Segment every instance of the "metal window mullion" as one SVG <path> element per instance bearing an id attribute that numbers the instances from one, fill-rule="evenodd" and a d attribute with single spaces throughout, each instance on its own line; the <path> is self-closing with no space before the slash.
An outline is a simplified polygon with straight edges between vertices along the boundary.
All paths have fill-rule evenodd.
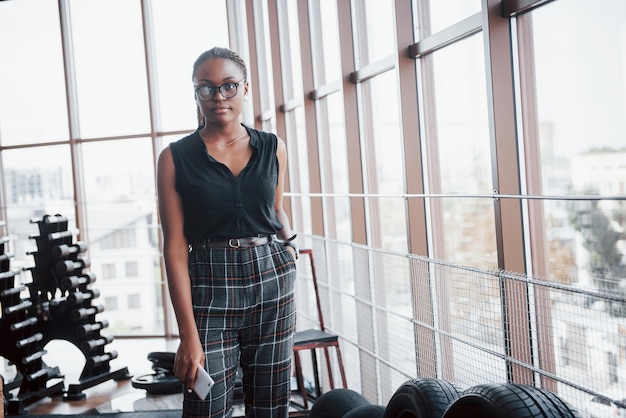
<path id="1" fill-rule="evenodd" d="M 351 242 L 358 244 L 365 245 L 367 240 L 365 208 L 365 200 L 363 196 L 364 184 L 361 155 L 360 129 L 358 115 L 357 86 L 349 81 L 349 75 L 355 71 L 355 46 L 353 42 L 354 36 L 352 24 L 351 0 L 337 0 L 337 14 L 339 25 L 339 34 L 341 65 L 341 75 L 343 96 L 346 140 L 348 161 L 349 192 L 358 194 L 362 196 L 351 196 L 350 202 Z M 360 257 L 362 252 L 353 247 L 352 252 L 352 276 L 356 278 L 361 274 L 371 274 L 364 267 L 368 266 L 367 258 Z"/>
<path id="2" fill-rule="evenodd" d="M 288 76 L 283 71 L 282 58 L 288 49 L 283 44 L 288 36 L 283 29 L 284 22 L 279 19 L 278 0 L 268 0 L 268 22 L 271 50 L 267 51 L 263 49 L 266 53 L 261 56 L 270 56 L 272 65 L 272 74 L 268 74 L 273 78 L 273 92 L 267 92 L 273 95 L 275 104 L 277 108 L 285 102 L 285 85 L 289 80 L 285 82 L 284 77 Z M 275 111 L 276 133 L 280 138 L 286 138 L 286 130 L 284 113 Z M 288 57 L 283 58 L 288 60 Z"/>
<path id="3" fill-rule="evenodd" d="M 378 193 L 378 174 L 376 168 L 376 155 L 374 143 L 374 134 L 371 87 L 369 81 L 373 74 L 380 74 L 380 69 L 374 71 L 367 77 L 357 76 L 364 68 L 371 68 L 368 51 L 368 40 L 366 12 L 365 7 L 368 3 L 360 2 L 353 2 L 353 17 L 351 21 L 354 26 L 353 32 L 356 43 L 355 48 L 359 55 L 354 57 L 357 65 L 354 71 L 349 74 L 352 82 L 357 84 L 357 110 L 360 128 L 361 160 L 362 177 L 364 181 L 364 190 L 366 194 Z M 366 213 L 367 241 L 370 246 L 382 247 L 382 240 L 380 228 L 380 212 L 377 198 L 367 198 L 365 207 Z M 355 80 L 363 80 L 363 82 L 358 82 Z"/>
<path id="4" fill-rule="evenodd" d="M 350 215 L 352 236 L 351 241 L 358 244 L 366 244 L 365 207 L 363 196 L 364 188 L 361 164 L 360 128 L 358 122 L 356 85 L 349 81 L 349 75 L 355 71 L 354 50 L 351 24 L 339 24 L 342 77 L 342 85 L 347 146 L 349 182 L 349 192 L 357 195 L 350 198 Z M 351 22 L 350 0 L 337 0 L 339 22 Z"/>
<path id="5" fill-rule="evenodd" d="M 58 0 L 64 70 L 69 132 L 69 141 L 71 158 L 75 208 L 76 226 L 79 231 L 79 236 L 82 241 L 89 242 L 87 227 L 87 220 L 86 197 L 83 171 L 82 151 L 80 141 L 80 126 L 76 80 L 76 74 L 74 60 L 73 46 L 69 0 Z"/>
<path id="6" fill-rule="evenodd" d="M 401 117 L 404 157 L 405 189 L 408 194 L 423 194 L 425 189 L 423 173 L 425 169 L 422 156 L 421 133 L 418 100 L 417 65 L 413 58 L 404 52 L 407 46 L 414 42 L 414 19 L 420 18 L 413 15 L 411 4 L 402 0 L 395 0 L 395 6 L 398 70 Z M 443 369 L 441 357 L 452 359 L 450 342 L 444 345 L 439 344 L 437 333 L 415 325 L 414 332 L 417 373 L 424 377 L 428 376 L 430 369 L 421 365 L 430 364 L 436 365 L 432 378 L 439 377 L 436 372 Z M 410 283 L 413 288 L 412 311 L 418 322 L 430 324 L 437 328 L 437 293 L 431 290 L 438 285 L 438 281 L 421 278 L 417 269 L 409 268 L 411 279 Z M 412 198 L 406 200 L 407 237 L 410 253 L 427 256 L 428 248 L 425 200 Z M 428 294 L 429 298 L 421 297 Z M 429 306 L 424 306 L 425 300 Z M 441 352 L 438 347 L 446 352 Z"/>
<path id="7" fill-rule="evenodd" d="M 319 168 L 320 182 L 320 190 L 324 196 L 322 203 L 323 224 L 321 230 L 322 234 L 333 239 L 338 239 L 337 234 L 335 210 L 336 206 L 336 199 L 327 195 L 334 193 L 332 157 L 331 159 L 330 125 L 328 111 L 328 101 L 323 98 L 314 99 L 310 93 L 308 102 L 312 105 L 312 113 L 305 112 L 312 117 L 311 123 L 316 125 L 318 158 L 317 164 Z M 308 42 L 302 45 L 302 51 L 310 50 L 310 58 L 305 62 L 310 69 L 310 79 L 305 82 L 305 92 L 314 92 L 318 86 L 326 83 L 324 60 L 325 54 L 322 33 L 323 29 L 320 3 L 316 1 L 306 0 L 308 13 L 307 26 Z M 334 22 L 337 26 L 340 22 Z M 325 164 L 324 170 L 321 168 Z"/>
<path id="8" fill-rule="evenodd" d="M 291 55 L 289 27 L 287 4 L 284 0 L 268 0 L 268 10 L 271 52 L 273 73 L 274 101 L 276 109 L 285 107 L 286 100 L 293 98 L 293 74 L 289 71 L 284 71 L 288 64 L 293 58 Z M 276 111 L 275 115 L 277 135 L 285 141 L 288 148 L 296 142 L 295 132 L 288 130 L 287 121 L 287 116 L 284 112 Z M 285 212 L 290 215 L 292 214 L 292 207 L 290 199 L 284 199 L 283 204 Z M 290 190 L 290 179 L 289 170 L 285 171 L 285 182 L 284 189 L 286 193 Z"/>
<path id="9" fill-rule="evenodd" d="M 285 135 L 288 156 L 287 173 L 285 181 L 285 190 L 291 193 L 291 197 L 285 204 L 291 223 L 292 229 L 304 233 L 303 210 L 302 197 L 298 197 L 296 192 L 301 192 L 301 167 L 298 163 L 300 141 L 298 139 L 297 121 L 296 114 L 297 109 L 303 106 L 302 97 L 294 91 L 293 78 L 288 64 L 295 57 L 291 57 L 290 36 L 290 25 L 298 23 L 289 21 L 288 5 L 286 0 L 279 0 L 277 4 L 278 20 L 280 24 L 280 49 L 284 52 L 283 61 L 285 69 L 284 73 L 288 80 L 283 86 L 287 91 L 277 108 L 277 113 L 284 113 Z"/>
<path id="10" fill-rule="evenodd" d="M 284 104 L 288 101 L 292 100 L 297 96 L 294 90 L 294 81 L 293 68 L 289 65 L 295 58 L 292 54 L 291 40 L 292 41 L 290 28 L 292 24 L 296 24 L 298 22 L 291 22 L 289 18 L 289 8 L 287 0 L 271 0 L 269 2 L 276 1 L 277 24 L 277 28 L 279 44 L 272 43 L 280 53 L 281 61 L 282 87 L 282 91 L 281 103 Z M 270 31 L 272 26 L 270 21 Z"/>
<path id="11" fill-rule="evenodd" d="M 429 54 L 437 50 L 445 47 L 451 44 L 471 36 L 481 31 L 482 25 L 482 16 L 480 12 L 434 34 L 427 33 L 424 37 L 417 42 L 409 46 L 409 54 L 411 57 L 418 58 L 424 55 Z M 421 22 L 425 21 L 429 22 L 429 8 L 428 4 L 420 3 L 418 15 Z M 428 28 L 431 24 L 427 23 L 420 27 Z"/>
<path id="12" fill-rule="evenodd" d="M 536 8 L 544 5 L 555 0 L 502 0 L 502 15 L 505 17 L 511 17 L 520 14 L 528 12 Z"/>
<path id="13" fill-rule="evenodd" d="M 270 17 L 270 34 L 273 26 L 275 26 L 272 38 L 273 49 L 272 53 L 274 66 L 280 68 L 281 78 L 274 77 L 274 86 L 281 85 L 280 91 L 275 88 L 275 97 L 277 120 L 277 129 L 280 135 L 286 142 L 288 158 L 287 170 L 285 180 L 285 191 L 293 193 L 291 198 L 284 201 L 285 209 L 289 216 L 292 229 L 303 232 L 304 225 L 302 219 L 302 198 L 292 196 L 294 191 L 301 191 L 300 165 L 297 164 L 299 152 L 298 151 L 299 143 L 297 134 L 295 113 L 298 108 L 303 105 L 301 98 L 294 92 L 293 77 L 288 64 L 292 60 L 290 42 L 290 26 L 293 22 L 289 22 L 288 6 L 286 0 L 270 1 L 270 14 L 275 14 L 275 18 Z M 271 20 L 276 21 L 274 25 Z"/>
<path id="14" fill-rule="evenodd" d="M 423 123 L 420 127 L 420 134 L 422 138 L 421 150 L 425 158 L 422 159 L 423 169 L 422 173 L 426 178 L 423 184 L 426 193 L 441 193 L 441 172 L 439 152 L 435 82 L 433 50 L 426 54 L 409 54 L 418 59 L 418 92 L 421 86 L 421 95 L 418 95 L 418 112 Z M 432 325 L 446 323 L 440 320 L 440 297 L 446 297 L 446 277 L 429 263 L 427 280 L 412 282 L 415 318 Z M 428 374 L 429 356 L 429 350 L 434 353 L 436 370 L 431 371 L 434 375 L 454 382 L 454 357 L 450 341 L 435 335 L 432 341 L 433 347 L 428 347 L 422 339 L 429 337 L 429 329 L 415 326 L 416 340 L 423 343 L 417 347 L 416 355 L 417 375 Z M 425 207 L 427 242 L 427 250 L 430 257 L 444 259 L 445 249 L 443 211 L 443 201 L 439 198 L 425 200 Z M 430 31 L 431 26 L 430 5 L 428 1 L 420 1 L 416 9 L 420 39 L 417 45 L 421 45 L 424 39 L 432 39 Z M 429 306 L 424 306 L 419 295 L 428 295 Z M 420 274 L 416 270 L 413 274 Z M 436 350 L 437 345 L 441 350 Z"/>
<path id="15" fill-rule="evenodd" d="M 142 25 L 144 42 L 144 50 L 146 66 L 146 74 L 150 120 L 150 134 L 153 157 L 153 167 L 156 180 L 157 164 L 158 156 L 162 146 L 161 136 L 159 134 L 160 130 L 160 116 L 158 102 L 158 90 L 156 72 L 155 47 L 153 17 L 151 2 L 148 0 L 141 0 Z M 175 335 L 176 324 L 171 303 L 163 303 L 162 306 L 164 322 L 164 333 L 167 339 Z M 166 286 L 165 267 L 164 257 L 159 257 L 161 277 L 161 282 L 160 286 L 162 301 L 170 301 L 168 287 Z M 162 235 L 159 228 L 158 238 L 159 248 L 162 248 Z M 160 224 L 160 220 L 156 221 Z"/>
<path id="16" fill-rule="evenodd" d="M 374 62 L 364 65 L 350 75 L 351 81 L 355 83 L 364 82 L 379 75 L 396 68 L 397 60 L 397 54 L 393 54 Z"/>
<path id="17" fill-rule="evenodd" d="M 524 157 L 526 187 L 525 194 L 542 195 L 542 168 L 540 151 L 539 124 L 537 105 L 534 54 L 532 22 L 532 14 L 524 14 L 515 19 L 517 47 L 517 55 L 520 93 L 518 103 L 521 109 L 523 147 L 520 147 Z M 534 299 L 535 303 L 535 320 L 532 324 L 535 328 L 534 339 L 538 342 L 535 348 L 537 359 L 535 365 L 551 374 L 556 375 L 556 355 L 553 342 L 552 313 L 550 304 L 549 290 L 544 287 L 536 287 Z M 546 243 L 544 205 L 543 200 L 526 200 L 527 212 L 526 222 L 529 239 L 529 258 L 530 270 L 534 277 L 548 277 L 548 265 Z M 540 376 L 542 388 L 557 391 L 557 382 L 543 374 Z"/>
<path id="18" fill-rule="evenodd" d="M 308 3 L 309 26 L 310 46 L 312 52 L 313 62 L 312 60 L 313 80 L 314 88 L 316 89 L 327 83 L 326 77 L 324 48 L 322 35 L 323 29 L 320 2 L 316 0 L 302 0 Z"/>
<path id="19" fill-rule="evenodd" d="M 376 359 L 380 350 L 378 326 L 378 317 L 373 306 L 377 283 L 377 277 L 383 277 L 380 273 L 383 269 L 371 252 L 367 250 L 367 258 L 369 266 L 367 275 L 355 275 L 355 295 L 370 304 L 357 305 L 357 326 L 360 331 L 358 340 L 360 345 L 371 352 L 375 353 L 374 358 L 364 351 L 360 351 L 361 369 L 363 373 L 361 377 L 364 382 L 373 381 L 380 381 L 381 376 L 380 369 L 381 365 Z M 365 190 L 366 194 L 373 193 L 378 193 L 378 174 L 376 161 L 372 91 L 371 80 L 357 84 L 357 110 L 359 117 L 362 167 Z M 367 25 L 367 2 L 352 2 L 353 15 L 352 21 L 354 37 L 357 43 L 355 47 L 358 52 L 357 67 L 350 75 L 353 82 L 360 69 L 369 63 L 369 43 Z M 367 197 L 365 208 L 366 212 L 367 240 L 370 246 L 382 247 L 382 240 L 380 206 L 380 198 Z M 379 394 L 377 389 L 364 385 L 362 391 L 365 397 L 375 399 Z M 377 338 L 370 338 L 373 334 Z M 374 392 L 367 391 L 371 388 Z"/>
<path id="20" fill-rule="evenodd" d="M 409 194 L 421 194 L 425 192 L 423 174 L 424 170 L 420 144 L 420 130 L 416 65 L 413 59 L 403 52 L 414 37 L 412 9 L 410 3 L 402 0 L 395 0 L 396 22 L 398 88 L 399 92 L 401 117 L 401 130 L 403 139 L 404 173 L 405 191 Z M 424 256 L 428 255 L 426 232 L 426 225 L 424 203 L 422 199 L 409 199 L 406 206 L 407 216 L 409 252 Z"/>
<path id="21" fill-rule="evenodd" d="M 323 203 L 324 226 L 323 231 L 324 235 L 332 239 L 341 239 L 337 235 L 336 198 L 331 196 L 335 190 L 333 180 L 334 174 L 332 160 L 332 147 L 330 141 L 330 125 L 328 107 L 328 99 L 323 99 L 315 102 L 316 113 L 315 122 L 317 126 L 318 138 L 318 146 L 320 158 L 320 168 L 322 164 L 324 160 L 324 169 L 320 170 L 320 181 L 324 198 Z"/>
<path id="22" fill-rule="evenodd" d="M 304 99 L 304 106 L 306 141 L 306 146 L 308 158 L 309 178 L 309 191 L 312 193 L 322 193 L 322 180 L 320 156 L 318 145 L 319 134 L 317 129 L 317 117 L 315 101 Z M 306 0 L 298 1 L 298 21 L 300 37 L 301 60 L 303 92 L 307 92 L 313 90 L 314 86 L 314 55 L 311 44 L 310 7 Z M 323 201 L 321 196 L 309 198 L 311 217 L 312 233 L 316 235 L 324 236 L 324 220 Z"/>
<path id="23" fill-rule="evenodd" d="M 309 152 L 310 180 L 310 192 L 316 186 L 320 192 L 320 199 L 315 201 L 311 197 L 311 205 L 312 225 L 314 234 L 337 238 L 336 233 L 335 202 L 333 197 L 327 195 L 334 191 L 332 180 L 333 175 L 330 154 L 330 139 L 327 101 L 322 98 L 316 98 L 313 93 L 317 85 L 325 83 L 324 56 L 324 45 L 322 39 L 322 19 L 320 5 L 317 0 L 300 0 L 298 11 L 300 33 L 303 80 L 303 85 L 307 138 L 307 144 Z M 328 310 L 332 329 L 344 329 L 343 310 L 343 297 L 331 291 L 328 296 Z M 328 266 L 339 266 L 340 257 L 333 247 L 325 245 L 323 248 L 328 284 L 341 282 L 344 278 Z M 327 23 L 338 25 L 339 21 Z M 327 165 L 323 170 L 322 161 Z"/>
<path id="24" fill-rule="evenodd" d="M 342 87 L 341 81 L 337 80 L 323 85 L 317 85 L 315 89 L 308 94 L 308 98 L 312 100 L 319 100 L 334 93 L 340 92 Z"/>
<path id="25" fill-rule="evenodd" d="M 257 55 L 259 76 L 260 83 L 257 84 L 257 88 L 261 105 L 261 129 L 268 131 L 274 131 L 276 128 L 276 113 L 272 105 L 275 97 L 271 89 L 273 81 L 273 76 L 274 68 L 271 67 L 274 59 L 271 41 L 267 39 L 271 34 L 272 29 L 269 22 L 268 1 L 255 1 L 254 4 L 255 14 L 254 12 L 255 22 L 254 28 L 257 33 L 257 47 L 262 53 Z"/>
<path id="26" fill-rule="evenodd" d="M 512 67 L 510 24 L 508 18 L 503 18 L 499 12 L 500 0 L 482 0 L 483 10 L 483 26 L 485 51 L 490 142 L 491 146 L 493 185 L 496 193 L 519 195 L 521 182 L 515 119 L 514 82 Z M 504 339 L 506 353 L 517 362 L 507 362 L 507 379 L 512 382 L 532 385 L 534 378 L 532 371 L 519 364 L 532 364 L 532 341 L 530 337 L 531 325 L 529 320 L 528 291 L 526 284 L 501 280 L 501 289 Z M 522 203 L 520 199 L 495 199 L 494 207 L 499 270 L 522 272 L 526 272 L 522 211 Z"/>
<path id="27" fill-rule="evenodd" d="M 226 0 L 226 5 L 229 36 L 229 46 L 233 49 L 241 56 L 248 65 L 249 72 L 254 69 L 252 60 L 250 59 L 249 36 L 247 21 L 246 4 L 246 0 Z M 252 88 L 248 95 L 252 100 L 244 102 L 242 120 L 246 125 L 253 126 L 255 122 L 254 111 L 254 105 L 253 101 L 257 95 Z M 256 71 L 251 72 L 256 74 Z"/>
<path id="28" fill-rule="evenodd" d="M 256 17 L 255 6 L 258 2 L 254 0 L 246 0 L 246 26 L 252 30 L 248 30 L 248 37 L 247 42 L 249 46 L 249 72 L 248 76 L 252 89 L 256 90 L 256 94 L 251 95 L 252 101 L 254 128 L 261 130 L 264 118 L 264 109 L 261 100 L 262 95 L 264 94 L 260 87 L 260 80 L 266 71 L 261 68 L 260 58 L 265 50 L 264 46 L 259 48 L 262 43 L 263 36 L 259 34 L 260 29 L 257 27 L 262 26 L 262 17 Z"/>
<path id="29" fill-rule="evenodd" d="M 377 174 L 375 160 L 375 151 L 373 137 L 374 128 L 373 123 L 371 89 L 368 78 L 363 82 L 356 82 L 359 71 L 369 65 L 369 61 L 367 45 L 368 41 L 367 34 L 365 3 L 353 2 L 352 7 L 353 15 L 351 21 L 353 28 L 353 38 L 355 42 L 354 48 L 357 53 L 355 57 L 356 67 L 350 74 L 351 81 L 356 84 L 356 106 L 360 135 L 361 165 L 364 194 L 366 195 L 365 204 L 365 215 L 366 237 L 368 245 L 381 247 L 379 214 L 377 198 L 368 195 L 378 193 L 377 183 Z"/>
<path id="30" fill-rule="evenodd" d="M 161 120 L 160 116 L 159 107 L 157 79 L 156 49 L 154 35 L 154 28 L 151 0 L 141 0 L 142 25 L 144 41 L 144 51 L 145 57 L 149 107 L 151 132 L 150 133 L 153 144 L 155 167 L 158 154 L 160 150 L 160 143 L 157 144 L 158 134 L 161 130 L 160 125 Z"/>

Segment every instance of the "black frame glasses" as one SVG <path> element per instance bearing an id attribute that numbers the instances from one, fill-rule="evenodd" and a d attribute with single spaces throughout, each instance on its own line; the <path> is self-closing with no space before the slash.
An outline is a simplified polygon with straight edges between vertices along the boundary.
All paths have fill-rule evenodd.
<path id="1" fill-rule="evenodd" d="M 245 82 L 246 78 L 244 78 L 238 82 L 233 82 L 225 83 L 221 85 L 216 87 L 212 86 L 198 86 L 194 89 L 196 97 L 200 100 L 205 101 L 209 101 L 214 99 L 218 91 L 219 91 L 222 96 L 227 99 L 236 96 L 238 91 L 238 87 L 241 83 Z"/>

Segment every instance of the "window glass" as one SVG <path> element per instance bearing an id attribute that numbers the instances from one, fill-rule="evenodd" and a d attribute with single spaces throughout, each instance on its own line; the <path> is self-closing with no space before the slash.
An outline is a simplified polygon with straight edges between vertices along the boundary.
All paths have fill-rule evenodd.
<path id="1" fill-rule="evenodd" d="M 6 150 L 2 152 L 5 186 L 6 207 L 7 217 L 6 221 L 14 257 L 11 261 L 12 268 L 17 268 L 34 265 L 34 258 L 26 253 L 37 250 L 36 241 L 28 237 L 33 234 L 37 235 L 39 231 L 37 225 L 31 224 L 31 220 L 39 219 L 46 215 L 60 214 L 68 218 L 68 229 L 75 229 L 74 194 L 72 182 L 70 151 L 69 147 L 65 145 L 60 145 L 41 148 L 29 148 Z M 29 275 L 23 273 L 27 280 Z"/>
<path id="2" fill-rule="evenodd" d="M 453 193 L 461 195 L 492 193 L 490 138 L 489 134 L 482 35 L 477 35 L 433 53 L 436 133 L 438 177 L 434 178 L 431 186 L 439 193 Z M 468 199 L 456 198 L 437 201 L 436 211 L 442 214 L 444 254 L 437 257 L 464 264 L 486 266 L 485 263 L 496 262 L 495 240 L 487 239 L 494 236 L 495 224 L 492 199 Z M 476 231 L 484 231 L 485 240 L 477 240 L 474 235 Z"/>
<path id="3" fill-rule="evenodd" d="M 367 179 L 368 194 L 381 195 L 369 199 L 372 241 L 376 245 L 387 249 L 399 251 L 407 251 L 407 242 L 405 209 L 404 188 L 404 173 L 402 136 L 400 131 L 398 85 L 396 71 L 388 71 L 364 83 L 364 91 L 370 93 L 371 114 L 366 117 L 371 118 L 372 130 L 372 143 L 364 145 L 367 155 L 366 171 L 364 175 Z"/>
<path id="4" fill-rule="evenodd" d="M 105 307 L 105 311 L 107 312 L 107 315 L 111 312 L 117 311 L 119 307 L 118 306 L 118 298 L 116 297 L 106 297 L 100 302 L 103 302 L 103 306 Z"/>
<path id="5" fill-rule="evenodd" d="M 298 120 L 300 109 L 300 118 L 302 115 L 301 106 L 294 110 L 285 113 L 285 136 L 284 140 L 287 148 L 287 173 L 285 173 L 285 192 L 283 199 L 286 208 L 289 204 L 289 211 L 288 215 L 292 229 L 302 234 L 304 233 L 301 214 L 302 197 L 300 195 L 301 188 L 299 167 L 297 163 L 298 147 L 304 146 L 304 141 L 300 138 L 306 138 L 306 133 L 304 128 L 304 124 L 298 125 L 303 122 Z"/>
<path id="6" fill-rule="evenodd" d="M 101 277 L 104 279 L 111 279 L 116 277 L 116 274 L 115 269 L 116 265 L 113 263 L 102 263 L 100 267 L 101 273 Z"/>
<path id="7" fill-rule="evenodd" d="M 288 164 L 292 186 L 291 190 L 299 192 L 306 196 L 310 191 L 310 182 L 308 152 L 308 144 L 306 132 L 306 125 L 304 111 L 304 107 L 297 107 L 294 112 L 294 118 L 286 118 L 287 123 L 294 121 L 297 134 L 295 138 L 291 137 L 287 139 L 287 149 L 289 157 Z M 312 219 L 311 202 L 310 197 L 297 197 L 292 199 L 295 209 L 292 215 L 292 224 L 301 226 L 300 232 L 306 234 L 312 233 Z M 289 126 L 289 131 L 293 131 L 293 127 Z M 300 182 L 295 182 L 297 178 Z"/>
<path id="8" fill-rule="evenodd" d="M 600 0 L 590 9 L 585 1 L 573 0 L 568 2 L 556 2 L 532 11 L 535 66 L 539 150 L 541 154 L 542 190 L 536 192 L 546 195 L 626 195 L 626 77 L 626 3 L 618 0 Z M 543 203 L 546 227 L 548 269 L 546 276 L 555 280 L 603 290 L 612 290 L 611 277 L 626 277 L 624 266 L 625 243 L 622 232 L 626 226 L 626 203 L 622 200 L 580 201 L 548 200 Z M 577 22 L 585 21 L 585 31 L 581 31 Z"/>
<path id="9" fill-rule="evenodd" d="M 58 3 L 45 0 L 0 1 L 0 51 L 0 120 L 0 144 L 4 146 L 40 142 L 68 140 L 68 124 L 62 48 L 59 24 Z"/>
<path id="10" fill-rule="evenodd" d="M 295 97 L 301 97 L 302 87 L 302 77 L 300 36 L 299 31 L 297 2 L 292 2 L 286 1 L 287 14 L 287 18 L 285 22 L 280 25 L 286 25 L 289 36 L 280 39 L 288 44 L 289 48 L 285 53 L 281 54 L 283 58 L 282 69 L 284 75 L 283 80 L 285 101 Z M 281 45 L 282 49 L 286 46 Z"/>
<path id="11" fill-rule="evenodd" d="M 105 264 L 108 272 L 115 271 L 115 276 L 98 284 L 103 297 L 125 298 L 128 294 L 141 294 L 143 298 L 137 299 L 145 315 L 131 315 L 121 306 L 110 319 L 111 333 L 118 335 L 132 333 L 154 334 L 163 332 L 162 316 L 159 307 L 160 291 L 157 285 L 162 281 L 159 265 L 158 229 L 156 221 L 155 186 L 151 141 L 147 138 L 95 142 L 82 144 L 85 179 L 86 203 L 91 261 L 91 270 L 98 276 L 102 274 Z M 130 270 L 128 266 L 136 263 Z"/>
<path id="12" fill-rule="evenodd" d="M 156 74 L 158 82 L 158 93 L 160 124 L 162 131 L 194 129 L 197 125 L 192 79 L 193 64 L 201 53 L 215 46 L 229 47 L 227 20 L 225 1 L 195 1 L 159 0 L 151 2 L 154 22 L 154 32 L 156 56 Z"/>
<path id="13" fill-rule="evenodd" d="M 481 0 L 429 0 L 431 32 L 429 33 L 436 33 L 481 11 Z"/>
<path id="14" fill-rule="evenodd" d="M 340 43 L 338 22 L 337 9 L 337 3 L 333 0 L 321 0 L 316 4 L 319 4 L 321 22 L 320 35 L 322 39 L 323 54 L 315 59 L 323 60 L 324 70 L 324 79 L 320 79 L 316 80 L 316 85 L 328 83 L 341 78 L 341 72 Z"/>
<path id="15" fill-rule="evenodd" d="M 128 300 L 128 308 L 134 310 L 140 309 L 142 307 L 141 300 L 141 295 L 139 294 L 130 294 L 132 295 L 128 295 L 127 302 Z"/>
<path id="16" fill-rule="evenodd" d="M 395 31 L 393 10 L 393 5 L 391 0 L 363 0 L 365 1 L 354 2 L 354 7 L 363 8 L 362 13 L 365 13 L 365 27 L 358 30 L 359 36 L 363 38 L 366 56 L 357 57 L 357 68 L 372 63 L 389 56 L 396 50 L 395 43 Z"/>
<path id="17" fill-rule="evenodd" d="M 121 0 L 93 0 L 88 2 L 72 0 L 70 4 L 71 19 L 81 136 L 86 137 L 105 137 L 150 132 L 150 119 L 148 102 L 146 70 L 140 3 Z"/>
<path id="18" fill-rule="evenodd" d="M 343 97 L 341 93 L 334 93 L 325 98 L 324 102 L 327 106 L 329 143 L 330 149 L 330 165 L 322 172 L 331 173 L 332 193 L 339 195 L 333 198 L 334 216 L 335 223 L 333 229 L 337 235 L 330 237 L 343 241 L 348 241 L 352 238 L 351 210 L 350 201 L 347 195 L 349 191 L 348 160 L 347 142 L 345 135 L 345 119 L 343 109 Z"/>
<path id="19" fill-rule="evenodd" d="M 626 96 L 626 3 L 620 0 L 597 0 L 591 8 L 586 0 L 569 0 L 550 3 L 520 17 L 518 22 L 524 39 L 520 44 L 520 62 L 533 64 L 531 78 L 521 78 L 521 92 L 532 97 L 521 97 L 530 115 L 524 129 L 524 145 L 537 165 L 528 165 L 529 194 L 548 196 L 545 200 L 528 202 L 533 217 L 529 225 L 538 224 L 533 237 L 540 247 L 532 253 L 536 274 L 548 280 L 575 287 L 576 291 L 567 296 L 555 291 L 551 292 L 550 313 L 554 329 L 564 329 L 547 342 L 555 347 L 556 359 L 552 373 L 567 377 L 572 383 L 614 399 L 623 399 L 624 385 L 622 378 L 624 363 L 619 361 L 622 343 L 618 343 L 626 314 L 626 243 L 623 232 L 626 225 L 626 203 L 623 198 L 626 193 Z M 562 391 L 565 400 L 577 407 L 588 409 L 593 402 L 590 395 L 582 402 L 567 391 Z"/>
<path id="20" fill-rule="evenodd" d="M 257 53 L 257 62 L 255 63 L 257 67 L 258 86 L 251 85 L 251 94 L 257 94 L 259 98 L 261 108 L 260 112 L 274 111 L 274 105 L 272 59 L 270 52 L 273 47 L 270 36 L 269 29 L 269 19 L 267 2 L 253 2 L 255 21 L 255 33 L 257 45 L 251 46 L 249 48 L 257 48 L 259 52 L 266 51 L 269 53 Z M 275 117 L 268 120 L 262 120 L 262 130 L 275 131 Z"/>
<path id="21" fill-rule="evenodd" d="M 126 274 L 127 277 L 137 277 L 138 275 L 138 263 L 135 261 L 129 261 L 131 262 L 126 262 L 125 266 Z"/>

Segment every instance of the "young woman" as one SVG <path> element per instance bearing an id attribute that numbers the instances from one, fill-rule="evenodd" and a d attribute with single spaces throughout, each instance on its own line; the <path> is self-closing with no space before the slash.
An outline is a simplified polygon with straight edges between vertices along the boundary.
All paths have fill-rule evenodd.
<path id="1" fill-rule="evenodd" d="M 238 365 L 243 371 L 244 403 L 247 417 L 288 417 L 295 311 L 294 288 L 297 248 L 293 242 L 295 236 L 282 206 L 284 178 L 287 161 L 284 141 L 272 134 L 247 127 L 240 123 L 244 97 L 248 94 L 247 71 L 244 61 L 232 50 L 217 47 L 200 54 L 193 67 L 195 98 L 201 121 L 198 130 L 163 149 L 158 162 L 158 201 L 164 240 L 164 255 L 170 293 L 179 328 L 180 344 L 175 357 L 174 373 L 186 386 L 183 408 L 183 417 L 230 417 Z M 199 365 L 206 369 L 216 383 L 203 401 L 194 392 Z"/>

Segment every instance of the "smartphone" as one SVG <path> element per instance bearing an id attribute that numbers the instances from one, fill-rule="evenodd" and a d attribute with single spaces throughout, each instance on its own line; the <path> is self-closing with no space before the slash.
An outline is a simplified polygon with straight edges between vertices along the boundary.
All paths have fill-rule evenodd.
<path id="1" fill-rule="evenodd" d="M 196 382 L 193 390 L 197 395 L 200 399 L 204 400 L 208 395 L 211 389 L 214 384 L 214 381 L 207 372 L 202 365 L 198 365 L 198 369 Z"/>

